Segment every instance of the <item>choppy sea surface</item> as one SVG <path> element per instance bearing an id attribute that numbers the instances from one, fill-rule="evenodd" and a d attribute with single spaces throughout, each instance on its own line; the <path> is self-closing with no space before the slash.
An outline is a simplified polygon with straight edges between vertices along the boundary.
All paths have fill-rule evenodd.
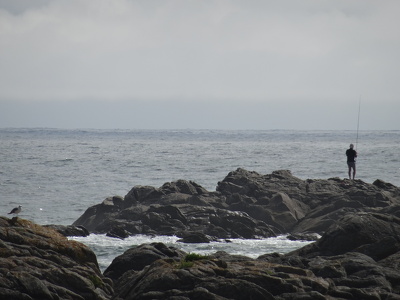
<path id="1" fill-rule="evenodd" d="M 265 174 L 282 169 L 291 170 L 292 174 L 302 179 L 325 179 L 333 177 L 347 178 L 347 169 L 345 152 L 351 142 L 356 144 L 359 156 L 357 162 L 357 178 L 369 183 L 381 179 L 400 187 L 400 130 L 390 131 L 360 131 L 357 140 L 355 131 L 236 130 L 232 131 L 224 130 L 69 130 L 34 128 L 25 129 L 6 128 L 0 130 L 0 187 L 1 215 L 5 216 L 15 206 L 22 205 L 23 210 L 19 216 L 41 224 L 72 224 L 89 207 L 99 203 L 109 196 L 117 195 L 125 196 L 134 185 L 148 185 L 158 187 L 168 182 L 180 179 L 191 180 L 214 192 L 217 184 L 231 171 L 241 168 Z M 282 237 L 257 241 L 239 240 L 232 243 L 215 243 L 204 245 L 182 245 L 173 237 L 132 237 L 123 241 L 108 238 L 102 235 L 92 235 L 86 238 L 76 238 L 94 249 L 103 269 L 116 256 L 130 247 L 146 242 L 160 241 L 177 246 L 186 251 L 203 253 L 223 250 L 233 254 L 244 254 L 255 257 L 268 252 L 287 252 L 301 246 L 305 242 L 291 242 Z"/>

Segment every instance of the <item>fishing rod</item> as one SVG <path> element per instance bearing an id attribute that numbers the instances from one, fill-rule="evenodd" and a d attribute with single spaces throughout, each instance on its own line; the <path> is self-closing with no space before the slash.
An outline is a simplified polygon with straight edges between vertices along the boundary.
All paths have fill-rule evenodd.
<path id="1" fill-rule="evenodd" d="M 361 101 L 361 96 L 360 94 L 359 103 L 358 115 L 357 126 L 357 130 L 356 141 L 356 145 L 355 150 L 357 150 L 358 141 L 359 131 L 359 125 L 360 117 Z"/>

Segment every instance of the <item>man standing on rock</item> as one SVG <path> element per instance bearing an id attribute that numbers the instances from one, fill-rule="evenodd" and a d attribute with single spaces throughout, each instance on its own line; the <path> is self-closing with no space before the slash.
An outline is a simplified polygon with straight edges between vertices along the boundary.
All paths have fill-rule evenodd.
<path id="1" fill-rule="evenodd" d="M 353 169 L 353 180 L 354 180 L 356 172 L 356 167 L 355 158 L 357 157 L 357 153 L 354 149 L 353 150 L 354 146 L 353 144 L 350 144 L 350 148 L 346 151 L 347 160 L 348 170 L 348 175 L 350 180 L 351 178 L 351 169 Z"/>

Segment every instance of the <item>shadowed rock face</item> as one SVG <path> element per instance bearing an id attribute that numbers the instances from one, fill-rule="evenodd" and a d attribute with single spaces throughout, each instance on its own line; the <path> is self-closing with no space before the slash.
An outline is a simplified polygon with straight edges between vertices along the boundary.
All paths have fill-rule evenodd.
<path id="1" fill-rule="evenodd" d="M 246 238 L 269 237 L 279 234 L 312 232 L 322 234 L 342 216 L 359 212 L 380 212 L 400 216 L 400 188 L 379 180 L 370 185 L 359 180 L 342 180 L 338 178 L 323 180 L 302 180 L 294 176 L 288 171 L 276 171 L 271 174 L 265 175 L 240 169 L 226 175 L 224 180 L 218 183 L 216 192 L 209 192 L 194 182 L 182 180 L 165 184 L 159 188 L 144 186 L 136 186 L 124 197 L 110 197 L 99 204 L 89 208 L 73 225 L 83 226 L 91 232 L 106 233 L 111 236 L 123 238 L 130 235 L 141 234 L 152 234 L 175 235 L 182 237 L 189 236 L 196 232 L 208 236 L 210 240 L 214 238 Z"/>
<path id="2" fill-rule="evenodd" d="M 131 249 L 115 259 L 105 273 L 115 281 L 116 290 L 115 299 L 276 299 L 400 299 L 400 273 L 398 269 L 400 262 L 400 244 L 399 239 L 400 219 L 378 214 L 357 213 L 352 216 L 348 215 L 342 218 L 317 241 L 303 248 L 284 255 L 275 253 L 263 255 L 256 259 L 219 252 L 209 256 L 189 259 L 190 255 L 172 247 L 168 247 L 160 243 L 148 244 Z"/>
<path id="3" fill-rule="evenodd" d="M 376 260 L 380 260 L 398 252 L 400 249 L 400 219 L 394 216 L 378 213 L 357 212 L 353 214 L 347 214 L 337 221 L 338 222 L 330 227 L 327 231 L 316 243 L 295 252 L 302 256 L 307 257 L 334 255 L 339 255 L 350 252 L 359 252 L 367 255 Z"/>
<path id="4" fill-rule="evenodd" d="M 178 262 L 183 258 L 186 253 L 182 251 L 172 247 L 168 247 L 161 243 L 153 243 L 151 244 L 144 244 L 134 248 L 128 250 L 122 255 L 114 259 L 112 264 L 105 270 L 104 275 L 114 280 L 120 279 L 122 275 L 128 271 L 139 271 L 141 270 L 155 261 L 161 259 L 169 259 Z"/>
<path id="5" fill-rule="evenodd" d="M 96 257 L 92 250 L 80 243 L 68 239 L 53 229 L 40 226 L 29 221 L 16 217 L 11 220 L 0 216 L 0 294 L 3 299 L 100 299 L 110 299 L 113 292 L 111 281 L 103 276 L 99 270 Z"/>

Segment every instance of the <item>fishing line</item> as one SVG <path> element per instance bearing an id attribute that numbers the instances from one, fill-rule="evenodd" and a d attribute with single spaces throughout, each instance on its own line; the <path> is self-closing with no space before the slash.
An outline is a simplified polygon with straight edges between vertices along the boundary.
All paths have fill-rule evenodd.
<path id="1" fill-rule="evenodd" d="M 355 150 L 357 150 L 358 141 L 359 131 L 359 125 L 360 117 L 361 101 L 361 97 L 360 95 L 359 104 L 358 116 L 357 125 L 357 130 L 356 141 L 356 145 Z"/>

